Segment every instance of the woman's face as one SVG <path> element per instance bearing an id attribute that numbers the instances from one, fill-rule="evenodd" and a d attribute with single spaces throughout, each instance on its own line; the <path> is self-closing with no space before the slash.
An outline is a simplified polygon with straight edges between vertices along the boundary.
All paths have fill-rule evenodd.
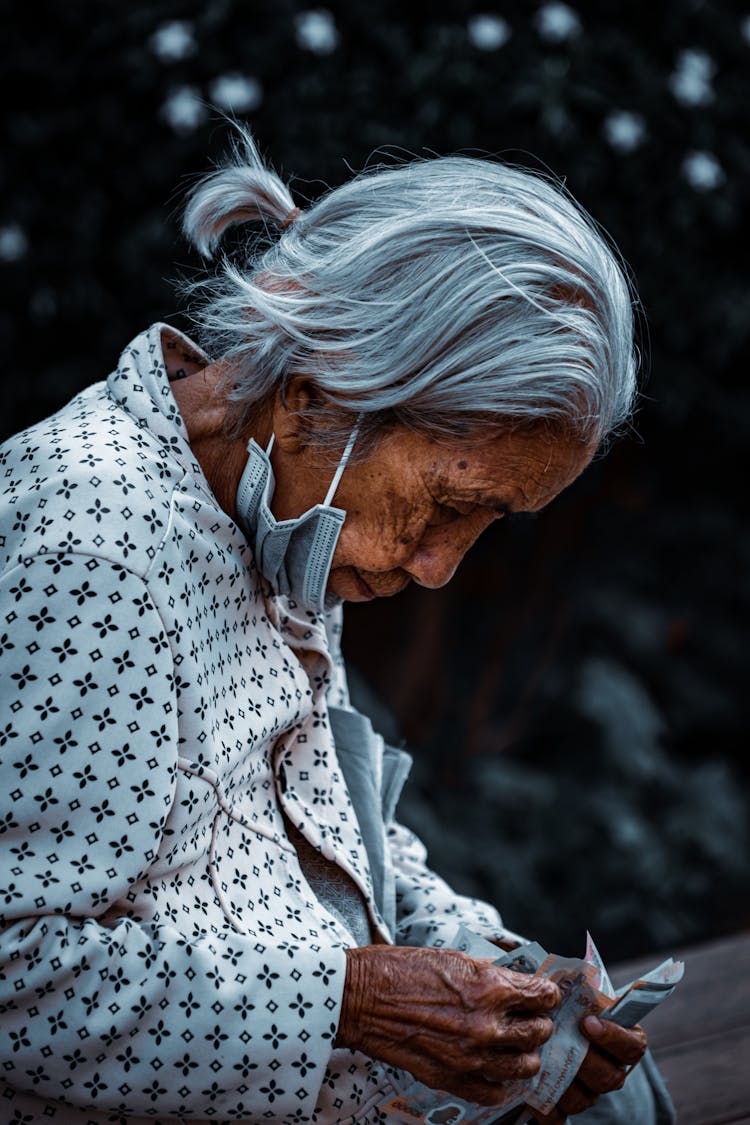
<path id="1" fill-rule="evenodd" d="M 481 442 L 436 443 L 401 426 L 386 433 L 364 461 L 347 464 L 332 503 L 347 512 L 330 573 L 328 591 L 348 601 L 363 601 L 400 592 L 411 580 L 432 589 L 448 583 L 468 549 L 492 522 L 511 512 L 536 512 L 548 504 L 585 469 L 595 450 L 567 437 L 542 429 L 506 433 Z M 295 516 L 322 500 L 332 473 L 311 457 L 298 460 L 294 471 L 279 464 L 273 506 L 277 519 Z"/>

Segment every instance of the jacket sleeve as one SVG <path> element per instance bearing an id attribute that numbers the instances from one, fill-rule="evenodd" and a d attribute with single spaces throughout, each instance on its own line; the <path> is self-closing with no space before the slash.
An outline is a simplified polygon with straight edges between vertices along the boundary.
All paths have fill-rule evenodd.
<path id="1" fill-rule="evenodd" d="M 396 944 L 423 946 L 453 946 L 458 927 L 462 924 L 481 936 L 519 943 L 526 940 L 504 926 L 500 915 L 494 907 L 478 899 L 458 894 L 438 875 L 428 867 L 426 847 L 414 833 L 396 821 L 390 821 L 387 833 L 394 873 L 396 894 Z"/>
<path id="2" fill-rule="evenodd" d="M 106 914 L 150 868 L 156 857 L 174 797 L 178 737 L 176 697 L 169 638 L 144 581 L 121 566 L 93 557 L 49 554 L 26 560 L 0 578 L 0 691 L 3 702 L 0 736 L 0 1006 L 3 1016 L 2 1076 L 9 1085 L 58 1102 L 124 1114 L 255 1120 L 311 1117 L 332 1047 L 345 977 L 345 951 L 325 945 L 270 947 L 242 934 L 210 933 L 190 939 L 175 926 L 123 917 L 107 924 Z"/>

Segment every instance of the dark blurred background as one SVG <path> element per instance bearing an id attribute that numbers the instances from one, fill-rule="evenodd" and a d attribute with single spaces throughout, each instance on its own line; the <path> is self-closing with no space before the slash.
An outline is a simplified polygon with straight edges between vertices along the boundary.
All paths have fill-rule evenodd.
<path id="1" fill-rule="evenodd" d="M 386 603 L 350 608 L 345 641 L 359 700 L 374 711 L 386 733 L 406 738 L 417 760 L 400 816 L 424 835 L 434 865 L 460 888 L 495 900 L 510 924 L 561 952 L 579 953 L 588 926 L 608 959 L 673 946 L 745 927 L 750 922 L 746 641 L 750 552 L 745 471 L 750 413 L 747 373 L 750 285 L 746 263 L 750 168 L 750 8 L 694 0 L 582 4 L 351 0 L 313 9 L 291 0 L 77 2 L 2 5 L 4 89 L 0 219 L 2 437 L 39 419 L 112 369 L 123 346 L 149 323 L 164 318 L 190 332 L 171 285 L 179 271 L 191 277 L 200 264 L 179 240 L 176 209 L 187 185 L 226 149 L 228 132 L 210 106 L 245 118 L 303 205 L 394 145 L 419 154 L 478 151 L 553 170 L 614 237 L 635 274 L 649 330 L 641 339 L 648 375 L 635 428 L 544 514 L 491 528 L 444 591 L 412 590 Z"/>

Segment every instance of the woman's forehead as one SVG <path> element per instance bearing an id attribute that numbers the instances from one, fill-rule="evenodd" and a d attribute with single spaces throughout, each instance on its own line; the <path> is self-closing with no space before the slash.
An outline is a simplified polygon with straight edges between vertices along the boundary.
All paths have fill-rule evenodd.
<path id="1" fill-rule="evenodd" d="M 511 491 L 514 505 L 522 504 L 525 510 L 535 510 L 542 507 L 574 480 L 590 462 L 595 452 L 595 445 L 586 445 L 569 435 L 540 428 L 504 432 L 480 443 L 444 445 L 442 455 L 435 457 L 433 463 L 435 476 L 444 487 L 465 492 L 472 490 L 484 494 L 484 502 L 499 507 L 508 505 Z"/>

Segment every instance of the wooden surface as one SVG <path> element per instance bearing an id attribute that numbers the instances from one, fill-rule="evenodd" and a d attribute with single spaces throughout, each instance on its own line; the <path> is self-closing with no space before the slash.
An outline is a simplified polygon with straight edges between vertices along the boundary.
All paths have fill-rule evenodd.
<path id="1" fill-rule="evenodd" d="M 678 1111 L 678 1125 L 750 1125 L 750 934 L 742 934 L 708 944 L 679 951 L 673 955 L 685 962 L 685 977 L 676 992 L 644 1022 L 651 1045 Z M 618 966 L 612 975 L 614 985 L 620 986 L 643 971 L 655 967 L 659 955 Z"/>

